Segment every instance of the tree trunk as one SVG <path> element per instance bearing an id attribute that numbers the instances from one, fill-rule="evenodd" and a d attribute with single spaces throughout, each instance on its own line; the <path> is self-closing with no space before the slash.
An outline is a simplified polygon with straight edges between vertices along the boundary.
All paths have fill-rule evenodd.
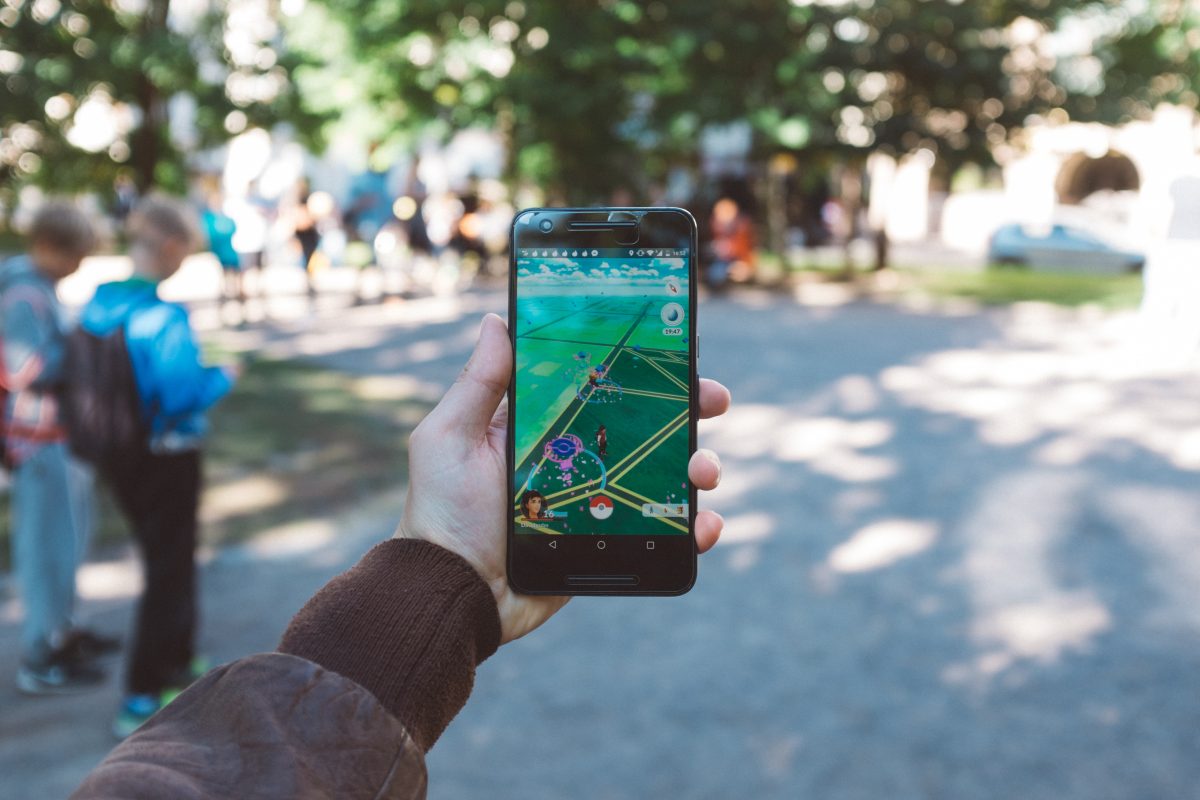
<path id="1" fill-rule="evenodd" d="M 844 258 L 843 277 L 847 280 L 853 279 L 856 269 L 853 258 L 852 245 L 858 230 L 858 220 L 862 207 L 862 164 L 852 160 L 843 167 L 840 179 L 840 192 L 845 218 L 843 224 L 843 254 Z"/>
<path id="2" fill-rule="evenodd" d="M 144 71 L 139 75 L 136 93 L 138 105 L 142 113 L 141 125 L 133 132 L 131 153 L 136 183 L 140 195 L 144 195 L 154 188 L 157 182 L 157 166 L 163 157 L 162 146 L 169 122 L 166 99 Z M 169 13 L 170 0 L 150 0 L 141 26 L 143 34 L 149 38 L 166 32 Z"/>

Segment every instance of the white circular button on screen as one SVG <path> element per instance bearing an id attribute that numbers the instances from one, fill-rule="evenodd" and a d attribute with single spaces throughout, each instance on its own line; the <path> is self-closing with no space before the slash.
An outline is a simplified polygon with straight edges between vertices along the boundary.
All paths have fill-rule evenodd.
<path id="1" fill-rule="evenodd" d="M 664 324 L 671 326 L 679 325 L 684 320 L 684 309 L 679 303 L 667 303 L 662 307 L 661 314 L 661 318 Z"/>
<path id="2" fill-rule="evenodd" d="M 612 500 L 606 496 L 602 495 L 596 495 L 590 502 L 590 512 L 593 517 L 600 520 L 608 519 L 612 515 L 614 508 L 614 504 Z"/>

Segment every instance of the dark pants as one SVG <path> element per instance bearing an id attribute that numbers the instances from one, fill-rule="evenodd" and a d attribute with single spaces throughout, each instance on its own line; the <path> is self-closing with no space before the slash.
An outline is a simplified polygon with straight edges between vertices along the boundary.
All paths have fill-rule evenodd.
<path id="1" fill-rule="evenodd" d="M 145 587 L 138 609 L 135 636 L 127 678 L 127 689 L 132 693 L 155 694 L 180 683 L 192 659 L 197 616 L 195 552 L 198 526 L 197 518 L 201 481 L 200 454 L 197 450 L 168 454 L 145 453 L 137 458 L 126 460 L 108 474 L 117 500 L 131 527 L 143 560 Z"/>

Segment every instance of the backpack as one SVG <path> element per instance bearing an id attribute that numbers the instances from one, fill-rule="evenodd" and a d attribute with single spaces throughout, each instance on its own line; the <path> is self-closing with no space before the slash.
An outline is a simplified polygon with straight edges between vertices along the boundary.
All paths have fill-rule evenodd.
<path id="1" fill-rule="evenodd" d="M 75 455 L 101 469 L 112 467 L 116 461 L 147 450 L 151 430 L 143 414 L 132 363 L 126 343 L 124 325 L 120 325 L 112 332 L 100 337 L 79 327 L 68 335 L 65 367 L 68 378 L 61 409 L 71 448 Z"/>

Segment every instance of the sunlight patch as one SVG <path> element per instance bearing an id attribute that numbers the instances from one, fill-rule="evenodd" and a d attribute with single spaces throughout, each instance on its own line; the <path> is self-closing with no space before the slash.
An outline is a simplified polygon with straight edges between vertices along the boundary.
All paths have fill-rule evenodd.
<path id="1" fill-rule="evenodd" d="M 937 525 L 928 521 L 890 519 L 873 523 L 857 531 L 850 539 L 834 548 L 829 557 L 828 564 L 834 571 L 842 573 L 856 573 L 876 570 L 917 554 L 931 546 L 938 537 Z"/>

